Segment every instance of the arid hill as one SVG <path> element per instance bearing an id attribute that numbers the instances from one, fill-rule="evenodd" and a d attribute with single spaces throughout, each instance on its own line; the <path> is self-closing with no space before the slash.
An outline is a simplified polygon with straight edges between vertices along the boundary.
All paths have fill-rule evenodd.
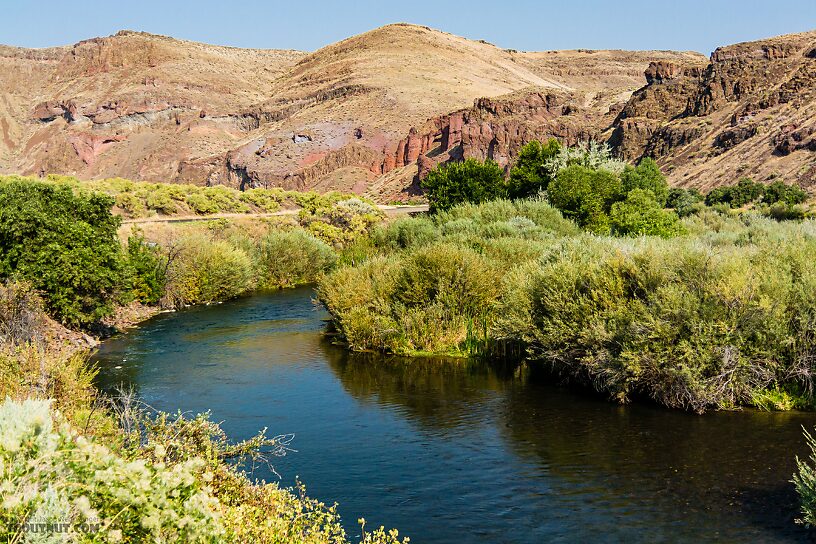
<path id="1" fill-rule="evenodd" d="M 206 184 L 354 190 L 385 198 L 399 197 L 415 175 L 417 158 L 439 146 L 430 132 L 449 113 L 470 108 L 478 99 L 530 93 L 572 103 L 584 117 L 604 117 L 619 110 L 634 90 L 642 85 L 643 72 L 650 62 L 701 62 L 695 53 L 598 51 L 517 52 L 414 25 L 395 24 L 359 35 L 310 53 L 276 50 L 251 50 L 214 46 L 129 31 L 64 47 L 36 50 L 0 46 L 0 83 L 4 92 L 0 104 L 0 170 L 30 174 L 61 173 L 87 178 L 119 176 L 140 179 Z M 590 134 L 576 119 L 575 135 Z"/>
<path id="2" fill-rule="evenodd" d="M 749 176 L 759 181 L 782 179 L 809 187 L 816 185 L 816 31 L 717 48 L 708 64 L 654 63 L 646 72 L 648 84 L 634 94 L 616 121 L 610 142 L 627 160 L 647 156 L 655 157 L 665 168 L 673 184 L 704 189 L 735 182 L 738 177 Z"/>
<path id="3" fill-rule="evenodd" d="M 706 188 L 748 175 L 760 180 L 777 177 L 810 184 L 814 178 L 816 118 L 816 32 L 718 48 L 709 61 L 695 52 L 570 51 L 520 52 L 414 25 L 396 24 L 369 31 L 311 53 L 219 47 L 129 31 L 64 47 L 34 50 L 0 46 L 0 168 L 3 172 L 72 174 L 82 178 L 121 177 L 172 182 L 355 191 L 386 201 L 412 196 L 417 177 L 439 162 L 473 156 L 509 164 L 519 146 L 533 138 L 558 137 L 570 144 L 580 139 L 604 139 L 629 160 L 652 155 L 664 165 L 674 184 Z"/>

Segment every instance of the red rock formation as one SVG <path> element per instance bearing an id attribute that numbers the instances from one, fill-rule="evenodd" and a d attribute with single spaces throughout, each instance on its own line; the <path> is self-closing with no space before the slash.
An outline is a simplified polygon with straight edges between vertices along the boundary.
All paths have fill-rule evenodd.
<path id="1" fill-rule="evenodd" d="M 87 165 L 92 165 L 100 154 L 117 142 L 123 141 L 126 138 L 118 135 L 108 136 L 86 132 L 76 132 L 71 134 L 69 141 L 76 152 L 78 157 Z"/>

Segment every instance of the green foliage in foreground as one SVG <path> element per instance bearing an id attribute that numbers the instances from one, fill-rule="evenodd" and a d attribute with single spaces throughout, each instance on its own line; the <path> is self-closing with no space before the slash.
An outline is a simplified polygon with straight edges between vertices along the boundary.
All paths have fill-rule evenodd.
<path id="1" fill-rule="evenodd" d="M 0 278 L 12 277 L 27 280 L 37 289 L 44 293 L 47 306 L 54 317 L 70 326 L 84 326 L 99 320 L 111 311 L 115 294 L 121 287 L 124 269 L 123 257 L 117 237 L 119 222 L 111 213 L 112 199 L 100 194 L 75 193 L 69 188 L 48 183 L 13 180 L 0 182 Z"/>
<path id="2" fill-rule="evenodd" d="M 518 158 L 509 172 L 508 185 L 508 197 L 514 199 L 531 197 L 546 191 L 553 178 L 553 174 L 547 166 L 549 161 L 559 153 L 561 146 L 557 139 L 552 138 L 544 144 L 534 140 L 523 146 L 519 151 Z"/>
<path id="3" fill-rule="evenodd" d="M 610 212 L 611 233 L 618 235 L 654 235 L 669 238 L 683 233 L 683 228 L 675 212 L 664 209 L 654 197 L 652 191 L 638 188 L 629 192 L 626 199 L 612 205 Z"/>
<path id="4" fill-rule="evenodd" d="M 634 397 L 649 397 L 663 405 L 698 411 L 747 405 L 778 409 L 812 406 L 811 388 L 814 372 L 809 354 L 815 349 L 812 316 L 816 314 L 816 280 L 810 258 L 816 251 L 816 227 L 810 222 L 780 224 L 753 214 L 733 219 L 711 211 L 682 221 L 685 233 L 666 240 L 659 237 L 617 238 L 578 234 L 551 206 L 539 201 L 496 202 L 460 206 L 430 218 L 405 219 L 374 231 L 368 257 L 332 272 L 319 282 L 319 294 L 351 347 L 407 353 L 423 352 L 468 354 L 475 338 L 480 350 L 508 343 L 525 349 L 531 358 L 549 362 L 562 374 L 625 402 Z M 627 204 L 658 214 L 667 213 L 642 188 L 631 192 L 648 202 L 618 202 L 614 208 L 615 228 L 640 229 L 638 221 L 628 221 Z M 668 223 L 654 222 L 667 229 L 677 218 Z"/>
<path id="5" fill-rule="evenodd" d="M 470 158 L 462 162 L 443 164 L 431 171 L 422 182 L 422 188 L 426 191 L 431 212 L 443 211 L 463 202 L 479 203 L 504 197 L 508 193 L 504 180 L 504 172 L 496 163 L 490 160 L 483 162 Z"/>
<path id="6" fill-rule="evenodd" d="M 0 512 L 0 534 L 12 543 L 24 536 L 24 523 L 66 523 L 73 531 L 64 535 L 71 542 L 170 542 L 213 543 L 218 542 L 341 543 L 348 542 L 336 510 L 296 492 L 279 489 L 275 484 L 253 483 L 228 460 L 256 456 L 285 447 L 278 439 L 268 439 L 262 434 L 246 442 L 230 445 L 220 427 L 203 416 L 189 419 L 161 414 L 153 419 L 127 406 L 117 412 L 130 423 L 123 448 L 111 447 L 77 432 L 59 412 L 52 411 L 49 400 L 5 401 L 0 404 L 0 486 L 3 490 L 3 503 Z M 397 532 L 380 530 L 362 535 L 364 543 L 400 543 Z"/>
<path id="7" fill-rule="evenodd" d="M 804 434 L 807 445 L 810 450 L 810 454 L 808 458 L 804 460 L 796 458 L 797 468 L 797 472 L 794 473 L 792 481 L 794 484 L 800 500 L 802 518 L 795 520 L 810 527 L 816 525 L 816 439 L 805 429 Z"/>

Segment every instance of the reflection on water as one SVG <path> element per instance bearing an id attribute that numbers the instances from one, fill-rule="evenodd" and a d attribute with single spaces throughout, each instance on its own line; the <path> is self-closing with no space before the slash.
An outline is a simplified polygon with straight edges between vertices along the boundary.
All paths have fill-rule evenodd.
<path id="1" fill-rule="evenodd" d="M 720 413 L 702 417 L 645 406 L 622 407 L 550 386 L 533 367 L 452 360 L 409 360 L 372 354 L 350 354 L 320 337 L 326 315 L 311 303 L 311 290 L 300 288 L 162 316 L 125 335 L 106 343 L 98 356 L 102 388 L 122 382 L 133 384 L 147 402 L 163 410 L 210 411 L 234 439 L 247 438 L 266 425 L 273 434 L 293 432 L 296 451 L 275 464 L 288 486 L 299 476 L 314 497 L 337 502 L 351 533 L 356 519 L 364 515 L 371 524 L 396 526 L 416 542 L 581 542 L 592 541 L 663 542 L 739 541 L 786 542 L 807 541 L 808 533 L 793 524 L 797 501 L 789 481 L 796 453 L 802 454 L 801 426 L 816 423 L 814 414 Z"/>

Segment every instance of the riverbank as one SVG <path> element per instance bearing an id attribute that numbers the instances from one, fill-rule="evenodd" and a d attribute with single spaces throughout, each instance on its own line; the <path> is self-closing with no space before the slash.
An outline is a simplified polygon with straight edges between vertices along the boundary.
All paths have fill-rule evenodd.
<path id="1" fill-rule="evenodd" d="M 329 209 L 299 214 L 298 225 L 248 224 L 237 226 L 223 220 L 167 231 L 164 240 L 149 240 L 142 232 L 131 232 L 125 243 L 117 238 L 118 220 L 111 215 L 111 198 L 47 182 L 0 178 L 1 235 L 0 272 L 16 279 L 0 285 L 0 398 L 0 488 L 7 490 L 0 516 L 0 533 L 10 541 L 20 540 L 31 523 L 58 524 L 78 536 L 92 530 L 95 539 L 110 541 L 257 542 L 348 542 L 335 509 L 309 498 L 302 489 L 286 489 L 254 479 L 244 470 L 287 448 L 285 443 L 262 433 L 236 444 L 206 416 L 156 414 L 128 391 L 105 397 L 93 385 L 96 369 L 88 365 L 88 351 L 96 342 L 88 333 L 100 335 L 141 322 L 163 308 L 176 308 L 231 299 L 261 286 L 287 286 L 310 280 L 337 260 L 331 245 L 309 231 L 316 231 L 340 244 L 379 217 L 362 201 L 332 201 Z M 360 533 L 363 542 L 396 543 L 399 535 L 379 529 Z"/>
<path id="2" fill-rule="evenodd" d="M 429 359 L 347 351 L 322 337 L 328 313 L 314 303 L 311 287 L 259 293 L 216 305 L 195 307 L 162 315 L 104 344 L 94 360 L 101 370 L 97 385 L 107 390 L 123 382 L 132 385 L 147 402 L 162 410 L 210 411 L 228 435 L 237 440 L 250 438 L 259 427 L 268 424 L 275 434 L 293 432 L 292 453 L 271 460 L 283 486 L 293 485 L 296 475 L 307 483 L 312 498 L 336 500 L 348 534 L 356 534 L 355 520 L 360 516 L 377 525 L 397 527 L 414 542 L 441 544 L 452 542 L 510 542 L 526 544 L 554 541 L 593 541 L 593 535 L 628 542 L 706 542 L 712 540 L 778 542 L 807 542 L 809 532 L 794 523 L 798 508 L 796 493 L 788 481 L 796 468 L 794 457 L 808 455 L 800 427 L 812 428 L 816 414 L 804 412 L 722 411 L 701 416 L 640 401 L 621 407 L 596 394 L 560 385 L 536 363 L 517 365 L 490 358 Z M 255 475 L 278 481 L 278 477 L 261 464 Z"/>
<path id="3" fill-rule="evenodd" d="M 816 228 L 812 221 L 781 223 L 749 213 L 735 216 L 709 211 L 682 220 L 687 234 L 669 239 L 656 237 L 620 238 L 582 233 L 555 209 L 540 201 L 495 201 L 480 205 L 463 205 L 432 217 L 403 219 L 373 231 L 366 258 L 335 270 L 320 280 L 318 291 L 350 348 L 406 354 L 429 353 L 465 355 L 520 348 L 528 358 L 550 366 L 566 379 L 592 386 L 620 403 L 644 395 L 666 406 L 697 411 L 753 406 L 773 410 L 813 409 L 813 370 L 809 365 L 811 317 L 816 311 L 816 278 L 810 272 L 809 257 L 816 249 Z"/>

